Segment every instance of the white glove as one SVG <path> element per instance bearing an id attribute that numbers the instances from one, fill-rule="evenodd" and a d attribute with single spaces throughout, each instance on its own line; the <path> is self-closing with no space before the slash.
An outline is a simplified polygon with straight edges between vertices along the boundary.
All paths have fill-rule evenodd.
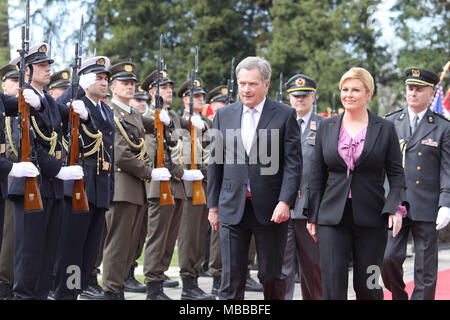
<path id="1" fill-rule="evenodd" d="M 201 117 L 197 115 L 193 115 L 191 118 L 191 121 L 192 125 L 196 127 L 197 129 L 202 130 L 205 128 L 205 124 Z"/>
<path id="2" fill-rule="evenodd" d="M 20 162 L 18 163 L 13 163 L 12 169 L 8 174 L 12 177 L 19 177 L 17 178 L 24 177 L 35 177 L 39 175 L 39 172 L 35 165 L 31 162 Z"/>
<path id="3" fill-rule="evenodd" d="M 164 168 L 154 168 L 151 173 L 151 179 L 154 181 L 169 181 L 171 176 L 171 175 L 168 169 L 163 167 Z"/>
<path id="4" fill-rule="evenodd" d="M 88 112 L 83 101 L 79 100 L 75 100 L 71 102 L 73 103 L 72 104 L 74 112 L 78 114 L 81 119 L 86 120 L 88 119 Z"/>
<path id="5" fill-rule="evenodd" d="M 193 181 L 202 180 L 204 177 L 200 170 L 184 170 L 184 171 L 182 178 L 180 178 L 186 181 Z"/>
<path id="6" fill-rule="evenodd" d="M 167 111 L 168 110 L 162 109 L 159 115 L 159 117 L 160 121 L 164 123 L 167 127 L 168 125 L 169 127 L 171 120 Z"/>
<path id="7" fill-rule="evenodd" d="M 84 74 L 80 76 L 79 83 L 80 86 L 85 90 L 95 83 L 96 79 L 96 74 L 94 73 L 87 73 L 89 74 Z"/>
<path id="8" fill-rule="evenodd" d="M 29 89 L 24 89 L 23 94 L 25 101 L 27 104 L 35 109 L 39 109 L 41 104 L 41 102 L 38 96 L 33 90 Z"/>
<path id="9" fill-rule="evenodd" d="M 61 167 L 61 168 L 59 172 L 56 176 L 56 178 L 63 180 L 79 180 L 83 178 L 84 174 L 82 167 L 78 165 L 72 165 L 74 166 Z"/>
<path id="10" fill-rule="evenodd" d="M 450 208 L 448 207 L 441 207 L 438 212 L 438 215 L 436 221 L 437 227 L 436 225 L 436 230 L 438 230 L 442 229 L 447 226 L 447 225 L 450 221 Z"/>

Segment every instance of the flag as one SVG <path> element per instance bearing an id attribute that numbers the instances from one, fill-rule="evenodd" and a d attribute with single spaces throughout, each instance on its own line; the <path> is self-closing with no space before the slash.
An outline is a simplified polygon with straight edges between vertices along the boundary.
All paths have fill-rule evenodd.
<path id="1" fill-rule="evenodd" d="M 446 96 L 446 100 L 447 105 L 445 107 L 444 102 L 443 91 L 441 82 L 439 82 L 436 86 L 436 92 L 433 98 L 432 99 L 431 106 L 431 110 L 443 115 L 447 118 L 450 118 L 450 111 L 448 105 L 448 92 Z"/>

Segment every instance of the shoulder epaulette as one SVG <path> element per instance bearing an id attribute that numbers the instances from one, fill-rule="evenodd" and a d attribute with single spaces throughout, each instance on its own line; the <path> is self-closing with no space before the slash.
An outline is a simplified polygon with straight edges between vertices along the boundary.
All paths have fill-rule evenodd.
<path id="1" fill-rule="evenodd" d="M 450 122 L 450 119 L 446 117 L 442 114 L 439 113 L 435 111 L 433 111 L 433 115 L 434 114 L 443 119 Z"/>
<path id="2" fill-rule="evenodd" d="M 390 116 L 403 111 L 403 108 L 399 108 L 401 109 L 395 110 L 385 115 L 384 118 L 386 118 Z"/>

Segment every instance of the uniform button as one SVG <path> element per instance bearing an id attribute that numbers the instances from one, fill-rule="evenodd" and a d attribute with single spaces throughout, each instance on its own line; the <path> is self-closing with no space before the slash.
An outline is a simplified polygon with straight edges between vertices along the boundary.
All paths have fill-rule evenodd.
<path id="1" fill-rule="evenodd" d="M 422 156 L 422 153 L 420 152 L 418 152 L 418 156 Z"/>
<path id="2" fill-rule="evenodd" d="M 417 170 L 420 171 L 421 169 L 421 167 L 419 166 L 417 166 Z"/>
<path id="3" fill-rule="evenodd" d="M 416 184 L 419 184 L 421 182 L 418 180 L 416 180 Z"/>
<path id="4" fill-rule="evenodd" d="M 111 132 L 110 130 L 109 135 L 112 135 L 112 131 Z"/>
<path id="5" fill-rule="evenodd" d="M 111 150 L 113 148 L 111 144 L 110 147 Z"/>

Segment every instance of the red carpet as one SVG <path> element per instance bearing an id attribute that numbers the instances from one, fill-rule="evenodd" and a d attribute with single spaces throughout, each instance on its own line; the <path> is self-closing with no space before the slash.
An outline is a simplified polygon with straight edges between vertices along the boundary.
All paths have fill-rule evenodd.
<path id="1" fill-rule="evenodd" d="M 435 300 L 450 300 L 450 268 L 439 272 L 438 271 Z M 414 288 L 414 281 L 409 281 L 411 282 L 406 283 L 406 290 L 408 293 L 408 295 L 410 298 Z M 384 300 L 392 300 L 392 296 L 390 291 L 386 290 L 384 292 Z"/>

